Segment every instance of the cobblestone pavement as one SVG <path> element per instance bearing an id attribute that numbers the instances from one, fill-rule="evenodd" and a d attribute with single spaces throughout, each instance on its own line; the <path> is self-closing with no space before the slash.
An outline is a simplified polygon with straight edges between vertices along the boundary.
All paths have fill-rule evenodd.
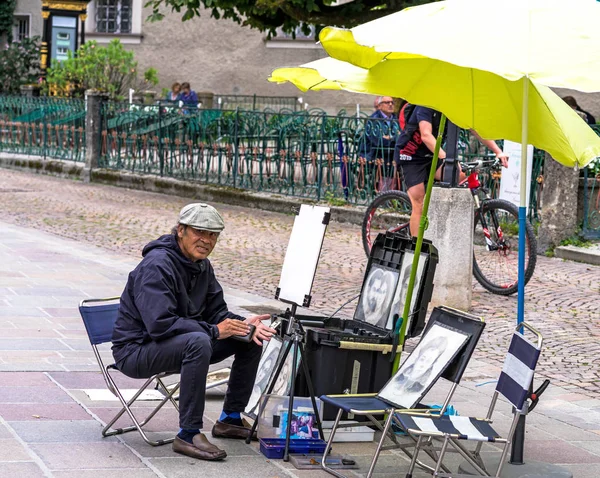
<path id="1" fill-rule="evenodd" d="M 171 229 L 180 208 L 191 200 L 175 197 L 129 190 L 7 170 L 0 170 L 0 220 L 41 230 L 92 244 L 137 258 L 144 244 Z M 539 257 L 535 274 L 526 290 L 526 319 L 539 328 L 545 336 L 544 354 L 538 370 L 556 385 L 594 397 L 600 397 L 600 267 L 543 257 Z M 227 225 L 211 258 L 221 283 L 272 298 L 276 288 L 294 216 L 216 204 Z M 328 229 L 314 286 L 313 309 L 328 314 L 359 293 L 366 261 L 360 244 L 360 227 L 332 222 Z M 507 337 L 515 321 L 517 297 L 501 297 L 485 292 L 475 281 L 472 312 L 485 318 L 488 324 L 476 358 L 498 365 L 505 355 Z M 351 315 L 352 305 L 345 309 L 345 316 Z"/>

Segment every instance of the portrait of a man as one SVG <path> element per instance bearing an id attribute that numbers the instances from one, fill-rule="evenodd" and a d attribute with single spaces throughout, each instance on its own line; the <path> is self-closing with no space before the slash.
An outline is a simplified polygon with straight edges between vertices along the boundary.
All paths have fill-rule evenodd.
<path id="1" fill-rule="evenodd" d="M 389 314 L 392 301 L 398 280 L 398 272 L 373 265 L 367 278 L 364 283 L 359 303 L 355 313 L 355 319 L 365 321 L 373 325 L 381 327 L 385 327 Z"/>
<path id="2" fill-rule="evenodd" d="M 402 316 L 404 310 L 412 265 L 414 258 L 414 254 L 407 250 L 404 254 L 401 266 L 400 276 L 397 287 L 395 291 L 392 305 L 390 309 L 389 316 L 385 327 L 391 330 L 394 324 L 393 319 L 395 314 Z M 427 254 L 421 254 L 419 260 L 411 302 L 410 313 L 406 330 L 410 330 L 410 325 L 413 319 L 412 314 L 416 312 L 417 301 L 426 264 L 427 258 Z"/>

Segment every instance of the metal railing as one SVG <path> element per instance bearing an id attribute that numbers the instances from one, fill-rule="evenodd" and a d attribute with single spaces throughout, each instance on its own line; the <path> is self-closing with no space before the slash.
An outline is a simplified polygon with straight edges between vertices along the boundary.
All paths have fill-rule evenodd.
<path id="1" fill-rule="evenodd" d="M 99 165 L 103 167 L 201 182 L 343 203 L 363 204 L 369 201 L 380 191 L 388 188 L 403 189 L 401 170 L 397 169 L 392 159 L 393 151 L 388 138 L 397 136 L 398 126 L 395 121 L 388 122 L 361 117 L 349 116 L 343 110 L 336 116 L 329 116 L 322 110 L 247 111 L 241 108 L 209 110 L 175 106 L 169 103 L 146 106 L 107 102 L 101 108 L 101 139 Z M 0 97 L 0 151 L 79 161 L 83 161 L 85 154 L 85 100 L 54 98 Z M 540 219 L 543 152 L 535 151 L 529 213 L 532 220 Z M 489 153 L 464 130 L 461 134 L 460 151 L 465 159 Z M 498 194 L 501 172 L 482 173 L 482 178 L 494 197 Z M 255 100 L 266 97 L 230 96 Z"/>
<path id="2" fill-rule="evenodd" d="M 85 105 L 84 100 L 43 97 L 18 97 L 0 96 L 0 151 L 21 154 L 77 161 L 84 161 L 85 155 Z"/>

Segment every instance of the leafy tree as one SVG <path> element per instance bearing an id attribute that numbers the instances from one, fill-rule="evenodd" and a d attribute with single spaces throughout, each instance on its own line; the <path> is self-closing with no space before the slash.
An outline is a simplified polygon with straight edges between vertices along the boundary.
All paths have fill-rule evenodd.
<path id="1" fill-rule="evenodd" d="M 5 50 L 0 50 L 0 93 L 9 94 L 19 93 L 19 87 L 24 84 L 37 84 L 40 76 L 40 41 L 38 36 L 30 39 L 26 38 L 19 42 L 10 43 Z"/>
<path id="2" fill-rule="evenodd" d="M 69 51 L 67 59 L 60 62 L 53 60 L 52 65 L 47 71 L 47 89 L 63 95 L 81 96 L 87 89 L 94 89 L 108 94 L 112 100 L 121 100 L 125 98 L 129 88 L 144 89 L 150 86 L 154 86 L 158 83 L 157 70 L 151 67 L 144 73 L 142 81 L 138 80 L 138 64 L 134 57 L 134 53 L 125 49 L 118 39 L 114 39 L 105 47 L 101 47 L 94 41 L 90 41 L 81 46 L 75 54 Z"/>
<path id="3" fill-rule="evenodd" d="M 0 37 L 4 37 L 8 43 L 12 43 L 12 31 L 14 18 L 13 16 L 16 6 L 16 0 L 2 0 L 0 3 Z"/>
<path id="4" fill-rule="evenodd" d="M 350 0 L 346 2 L 338 2 L 334 0 L 244 0 L 237 1 L 229 0 L 148 0 L 144 6 L 153 8 L 149 21 L 158 21 L 165 17 L 160 10 L 163 6 L 179 13 L 183 12 L 182 20 L 185 21 L 199 15 L 203 6 L 211 11 L 211 16 L 217 19 L 224 18 L 233 20 L 239 24 L 260 30 L 268 33 L 269 38 L 276 35 L 276 29 L 281 28 L 284 32 L 294 34 L 299 27 L 307 35 L 310 31 L 310 26 L 330 25 L 349 28 L 357 25 L 398 11 L 410 6 L 428 3 L 432 0 Z"/>

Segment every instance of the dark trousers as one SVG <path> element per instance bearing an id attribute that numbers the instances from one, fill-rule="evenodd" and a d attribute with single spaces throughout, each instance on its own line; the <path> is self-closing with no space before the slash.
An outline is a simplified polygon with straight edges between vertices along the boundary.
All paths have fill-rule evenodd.
<path id="1" fill-rule="evenodd" d="M 117 364 L 120 371 L 132 378 L 146 378 L 161 372 L 172 372 L 181 374 L 180 380 L 179 405 L 180 422 L 179 426 L 183 429 L 202 429 L 204 415 L 206 380 L 210 364 L 218 363 L 234 354 L 235 358 L 232 367 L 223 409 L 229 412 L 241 412 L 245 409 L 251 394 L 261 354 L 261 348 L 253 342 L 245 343 L 233 339 L 213 340 L 203 332 L 193 332 L 172 337 L 160 342 L 151 342 L 140 345 L 138 349 Z"/>

